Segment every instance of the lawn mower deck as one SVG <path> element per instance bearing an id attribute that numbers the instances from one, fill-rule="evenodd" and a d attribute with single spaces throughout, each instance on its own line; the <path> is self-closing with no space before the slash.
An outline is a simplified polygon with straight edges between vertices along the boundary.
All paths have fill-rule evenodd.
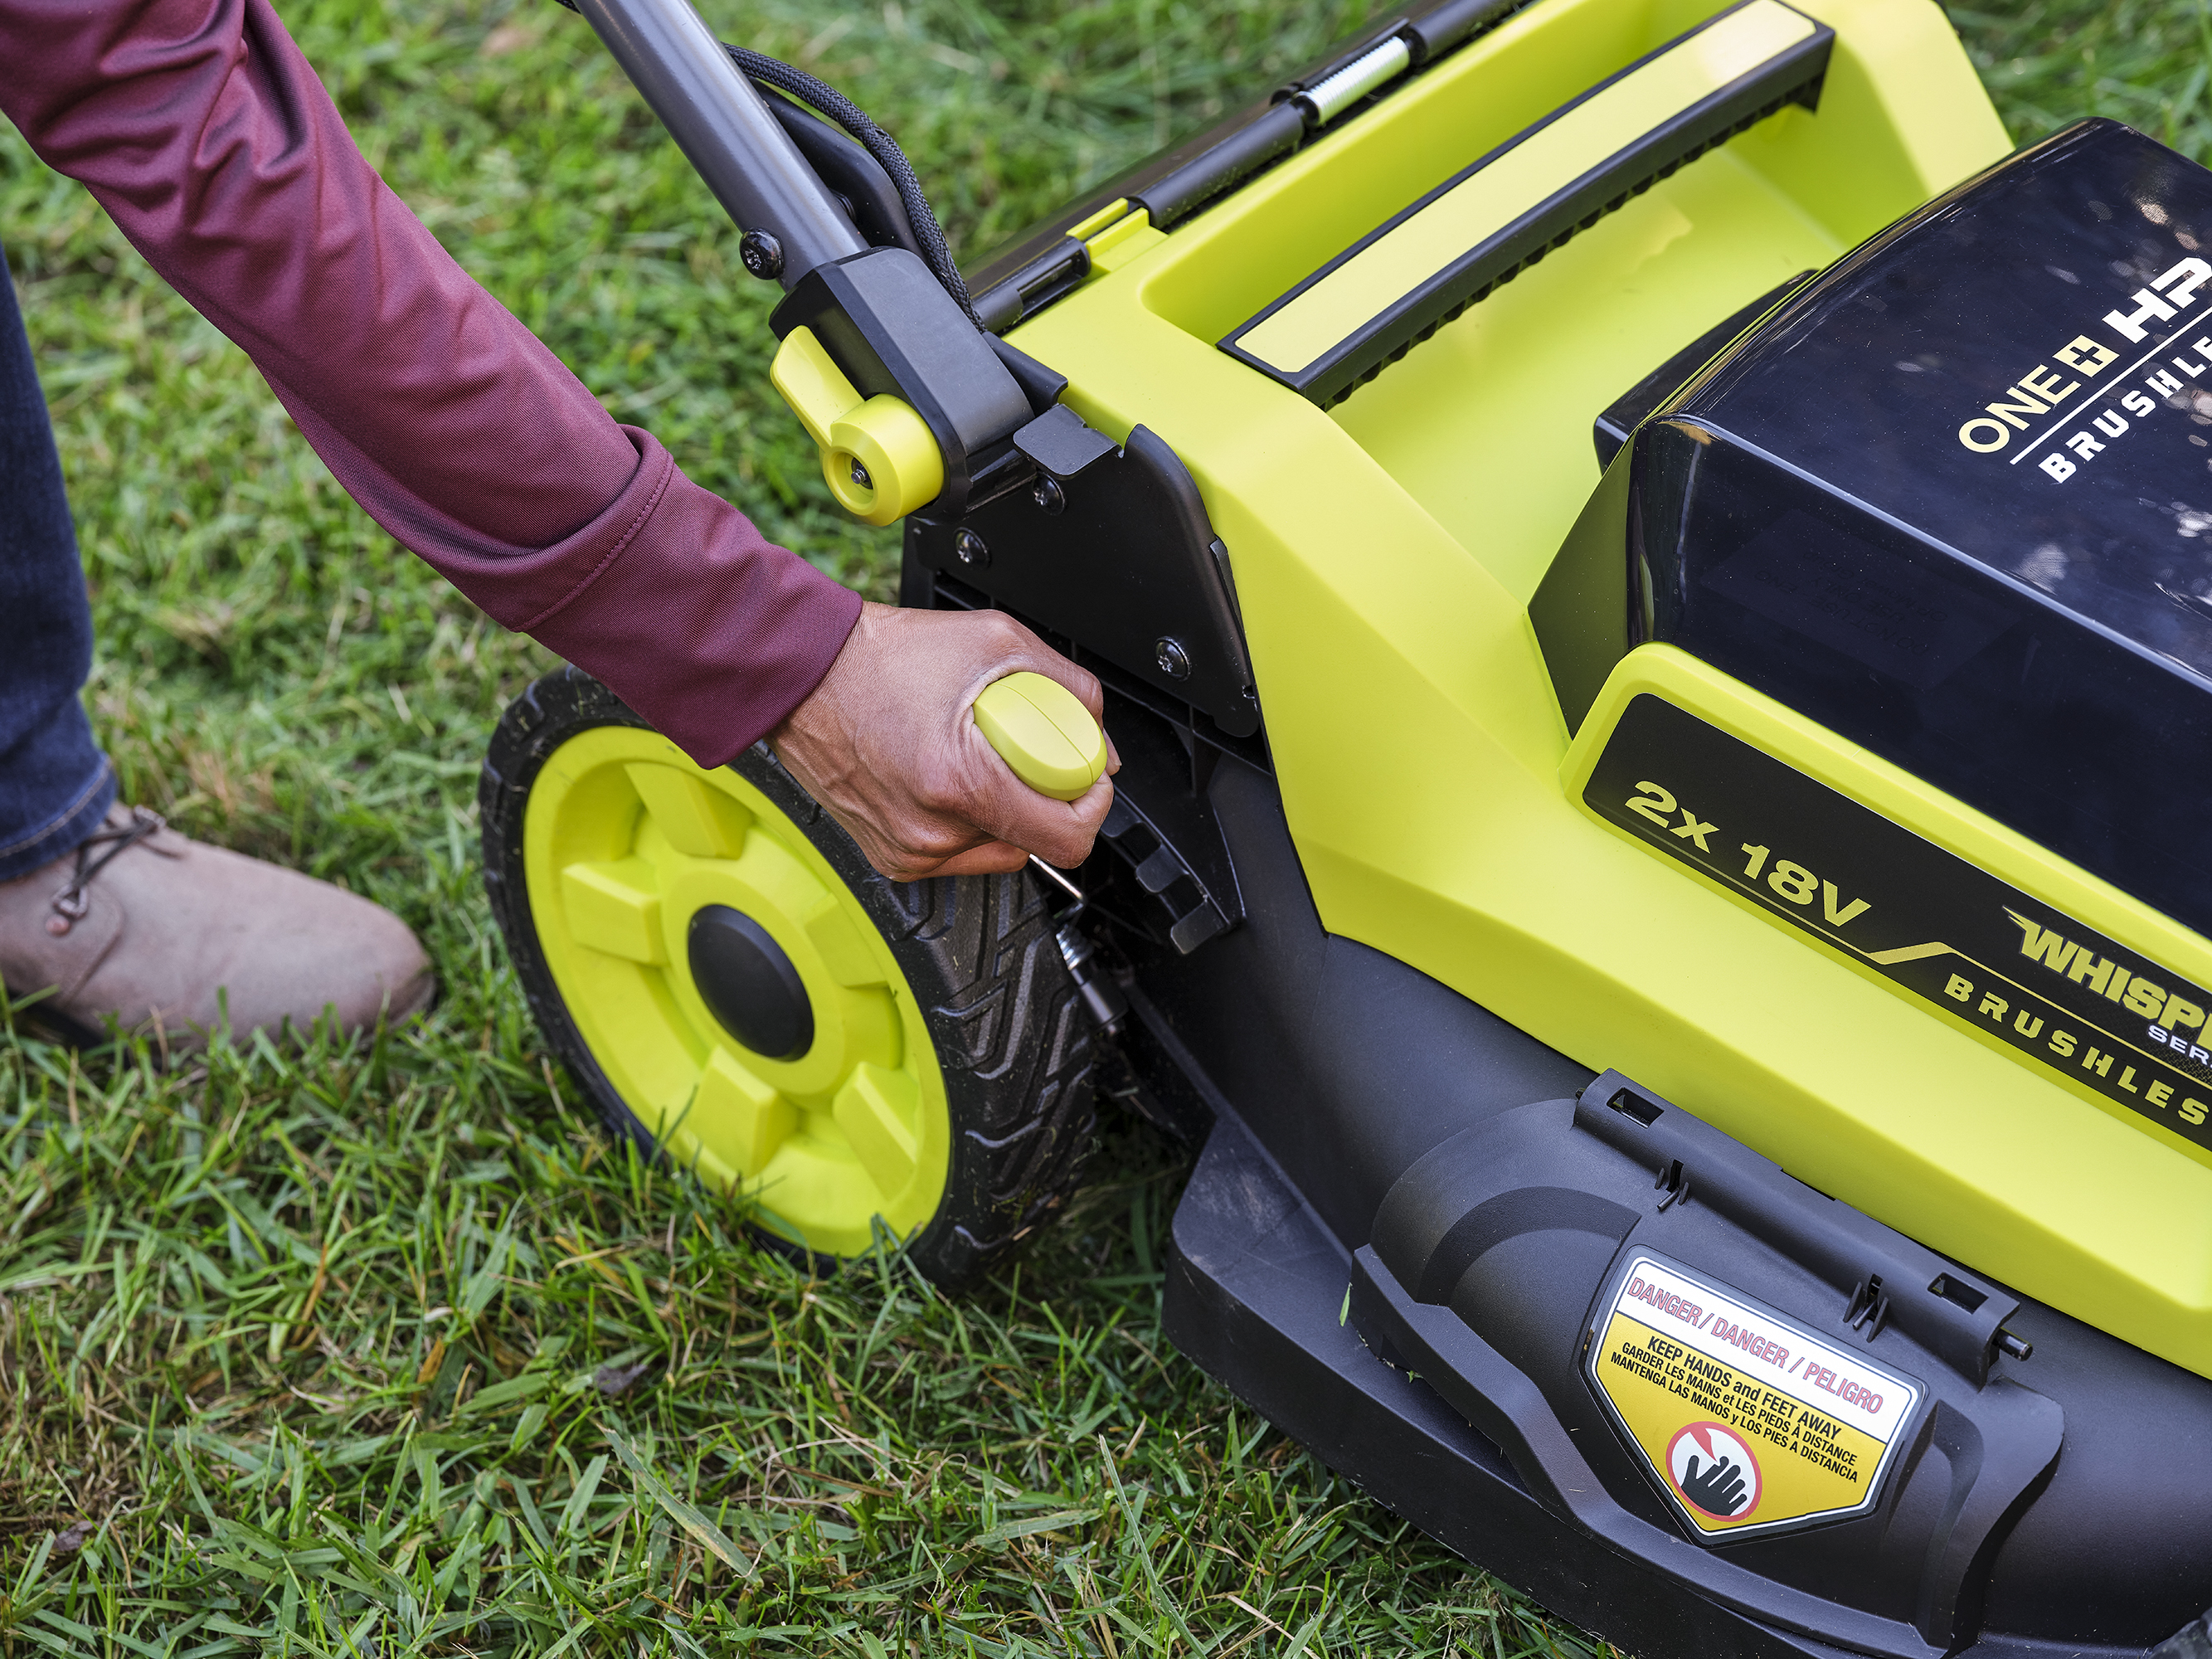
<path id="1" fill-rule="evenodd" d="M 1092 1048 L 1109 1048 L 1146 1111 L 1202 1148 L 1175 1221 L 1164 1320 L 1182 1352 L 1380 1501 L 1595 1632 L 1643 1655 L 2212 1655 L 2212 876 L 2197 847 L 2212 706 L 2212 175 L 2113 123 L 2087 123 L 2014 157 L 1942 14 L 1921 0 L 1450 1 L 1391 16 L 1267 101 L 1083 201 L 969 279 L 981 346 L 897 221 L 896 180 L 778 107 L 872 246 L 802 258 L 807 230 L 702 163 L 787 283 L 776 380 L 823 446 L 827 484 L 863 517 L 906 520 L 904 603 L 1010 611 L 1101 676 L 1122 769 L 1097 851 L 1079 872 L 899 897 L 865 876 L 764 750 L 722 775 L 589 734 L 611 702 L 513 715 L 486 781 L 487 867 L 540 1020 L 610 1117 L 757 1201 L 787 1237 L 840 1252 L 872 1212 L 944 1278 L 979 1269 L 1048 1212 L 1073 1168 Z M 744 969 L 796 1013 L 847 1008 L 836 1060 L 748 1043 L 748 1007 L 694 994 L 705 898 L 750 926 Z M 580 1 L 647 94 L 637 4 Z M 655 97 L 695 159 L 718 142 L 694 100 Z M 810 871 L 804 902 L 746 898 L 787 865 Z"/>

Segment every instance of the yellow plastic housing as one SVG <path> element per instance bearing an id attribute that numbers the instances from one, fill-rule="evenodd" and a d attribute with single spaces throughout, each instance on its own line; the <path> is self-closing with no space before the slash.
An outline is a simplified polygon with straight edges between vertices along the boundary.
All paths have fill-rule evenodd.
<path id="1" fill-rule="evenodd" d="M 927 424 L 910 404 L 884 393 L 864 400 L 810 330 L 800 325 L 786 337 L 771 366 L 770 379 L 819 448 L 825 483 L 841 506 L 871 525 L 888 526 L 935 499 L 944 487 L 943 457 Z"/>
<path id="2" fill-rule="evenodd" d="M 1017 776 L 1036 791 L 1060 800 L 1072 801 L 1085 794 L 1103 773 L 1108 757 L 1103 732 L 1080 701 L 1055 680 L 1024 670 L 992 683 L 974 702 L 973 712 L 978 728 Z"/>
<path id="3" fill-rule="evenodd" d="M 1295 375 L 1446 269 L 1465 252 L 1529 213 L 1639 137 L 1814 34 L 1815 27 L 1804 14 L 1772 0 L 1752 0 L 1720 21 L 1681 42 L 1571 108 L 1339 265 L 1237 337 L 1238 347 L 1285 374 Z"/>
<path id="4" fill-rule="evenodd" d="M 2208 941 L 1819 727 L 1674 651 L 1641 649 L 1620 665 L 1574 750 L 1527 617 L 1527 603 L 1597 479 L 1592 417 L 1680 347 L 1797 271 L 1819 266 L 2007 152 L 2007 139 L 1943 14 L 1926 0 L 1799 0 L 1838 36 L 1817 113 L 1792 106 L 1657 183 L 1445 326 L 1327 412 L 1213 344 L 1320 265 L 1512 135 L 1723 8 L 1709 0 L 1547 0 L 1512 19 L 1170 234 L 1146 228 L 1079 290 L 1015 330 L 1012 342 L 1071 379 L 1066 402 L 1116 439 L 1143 422 L 1190 466 L 1231 559 L 1288 823 L 1323 925 L 1427 972 L 1593 1069 L 1617 1065 L 1832 1194 L 2002 1281 L 2199 1373 L 2212 1375 L 2212 1169 L 2177 1139 L 2033 1069 L 1626 839 L 1581 809 L 1577 774 L 1630 694 L 1650 688 L 2200 982 L 2212 977 Z"/>

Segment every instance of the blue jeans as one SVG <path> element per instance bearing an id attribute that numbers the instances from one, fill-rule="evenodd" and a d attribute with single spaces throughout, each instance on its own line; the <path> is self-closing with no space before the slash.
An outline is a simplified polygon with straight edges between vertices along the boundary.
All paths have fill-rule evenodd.
<path id="1" fill-rule="evenodd" d="M 91 665 L 93 638 L 88 596 L 50 422 L 14 291 L 0 258 L 0 881 L 26 874 L 72 850 L 97 828 L 116 796 L 113 770 L 94 739 L 80 696 Z"/>

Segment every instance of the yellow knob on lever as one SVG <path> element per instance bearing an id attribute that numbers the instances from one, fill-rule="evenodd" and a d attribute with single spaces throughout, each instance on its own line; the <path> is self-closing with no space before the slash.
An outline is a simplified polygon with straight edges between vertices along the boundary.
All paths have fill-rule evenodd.
<path id="1" fill-rule="evenodd" d="M 972 708 L 978 728 L 1018 776 L 1036 791 L 1060 800 L 1073 800 L 1085 793 L 1103 773 L 1108 757 L 1103 732 L 1079 700 L 1060 684 L 1036 672 L 1023 671 L 994 682 L 975 700 Z"/>
<path id="2" fill-rule="evenodd" d="M 770 379 L 820 449 L 825 482 L 840 504 L 867 523 L 885 526 L 935 499 L 944 488 L 944 461 L 935 439 L 923 418 L 906 402 L 884 393 L 864 400 L 810 329 L 800 325 L 786 337 L 771 366 Z"/>

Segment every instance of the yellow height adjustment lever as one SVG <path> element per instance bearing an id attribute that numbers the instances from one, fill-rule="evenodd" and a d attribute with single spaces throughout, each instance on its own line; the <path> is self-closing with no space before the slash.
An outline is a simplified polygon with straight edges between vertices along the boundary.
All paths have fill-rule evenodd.
<path id="1" fill-rule="evenodd" d="M 867 523 L 886 526 L 936 498 L 944 486 L 943 459 L 934 437 L 921 416 L 906 402 L 884 393 L 864 399 L 810 330 L 800 325 L 786 337 L 771 366 L 771 381 L 792 408 L 820 450 L 825 481 L 840 504 Z"/>
<path id="2" fill-rule="evenodd" d="M 1018 777 L 1036 791 L 1060 800 L 1073 800 L 1085 793 L 1104 771 L 1108 756 L 1103 731 L 1081 702 L 1060 683 L 1025 670 L 994 682 L 976 698 L 972 709 L 979 729 Z"/>

